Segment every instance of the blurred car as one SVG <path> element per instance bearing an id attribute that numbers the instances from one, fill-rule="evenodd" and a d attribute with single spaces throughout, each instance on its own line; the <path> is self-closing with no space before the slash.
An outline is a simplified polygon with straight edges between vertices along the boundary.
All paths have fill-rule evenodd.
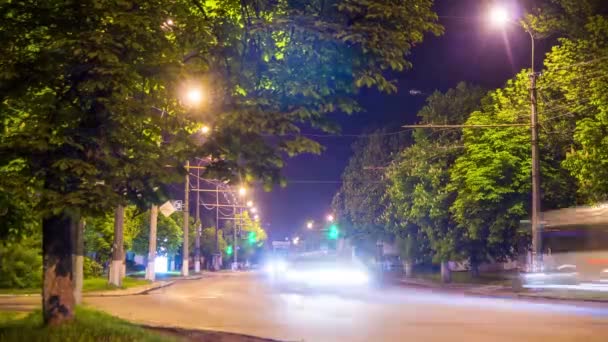
<path id="1" fill-rule="evenodd" d="M 526 273 L 522 274 L 522 282 L 524 286 L 545 285 L 578 285 L 580 282 L 576 266 L 566 264 L 546 271 L 540 272 Z"/>
<path id="2" fill-rule="evenodd" d="M 367 269 L 363 264 L 349 258 L 341 258 L 335 255 L 329 254 L 320 254 L 316 255 L 307 255 L 301 256 L 288 260 L 276 260 L 272 261 L 267 265 L 266 270 L 270 277 L 276 284 L 293 288 L 335 288 L 342 289 L 367 287 L 372 281 L 371 276 Z"/>

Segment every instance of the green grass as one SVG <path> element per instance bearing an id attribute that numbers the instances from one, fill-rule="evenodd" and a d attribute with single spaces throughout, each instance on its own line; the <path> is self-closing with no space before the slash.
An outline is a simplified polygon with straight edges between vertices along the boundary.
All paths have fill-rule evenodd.
<path id="1" fill-rule="evenodd" d="M 452 272 L 452 283 L 461 284 L 468 284 L 491 285 L 502 285 L 511 286 L 511 278 L 512 274 L 507 272 L 494 272 L 480 273 L 479 278 L 473 278 L 469 272 Z M 441 275 L 438 273 L 425 273 L 416 275 L 416 277 L 427 280 L 440 283 L 441 281 Z"/>
<path id="2" fill-rule="evenodd" d="M 147 280 L 130 277 L 124 277 L 122 287 L 116 287 L 108 284 L 108 281 L 106 277 L 96 277 L 94 278 L 90 278 L 84 279 L 83 286 L 83 292 L 107 291 L 120 289 L 124 289 L 150 284 Z M 41 294 L 41 288 L 28 288 L 26 289 L 0 289 L 0 294 L 9 294 L 13 295 L 26 294 Z"/>
<path id="3" fill-rule="evenodd" d="M 0 321 L 0 341 L 41 341 L 62 342 L 77 341 L 81 342 L 96 341 L 117 341 L 121 342 L 132 341 L 166 342 L 171 341 L 176 341 L 175 339 L 154 333 L 120 319 L 98 311 L 83 307 L 77 307 L 74 321 L 55 327 L 43 326 L 41 311 L 36 311 L 21 319 L 10 319 L 6 321 Z"/>
<path id="4" fill-rule="evenodd" d="M 0 326 L 14 320 L 23 318 L 28 314 L 23 312 L 4 311 L 0 311 Z"/>
<path id="5" fill-rule="evenodd" d="M 20 295 L 23 294 L 40 294 L 42 289 L 38 288 L 22 288 L 24 289 L 18 288 L 0 288 L 0 294 Z"/>
<path id="6" fill-rule="evenodd" d="M 103 277 L 96 278 L 89 278 L 84 280 L 83 287 L 83 292 L 87 292 L 104 291 L 120 289 L 125 289 L 137 286 L 146 285 L 151 283 L 146 280 L 129 277 L 125 277 L 123 280 L 122 287 L 117 287 L 108 284 L 107 278 Z"/>

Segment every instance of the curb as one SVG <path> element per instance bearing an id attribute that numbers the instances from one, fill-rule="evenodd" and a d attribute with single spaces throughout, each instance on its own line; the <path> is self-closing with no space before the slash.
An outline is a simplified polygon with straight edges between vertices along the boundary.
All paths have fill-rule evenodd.
<path id="1" fill-rule="evenodd" d="M 559 297 L 545 296 L 541 296 L 521 294 L 515 293 L 515 297 L 519 299 L 532 300 L 548 300 L 568 302 L 582 302 L 597 303 L 608 304 L 608 299 L 583 299 L 569 298 Z"/>
<path id="2" fill-rule="evenodd" d="M 157 285 L 146 288 L 141 290 L 128 293 L 113 293 L 112 291 L 102 292 L 95 292 L 83 293 L 83 297 L 121 297 L 125 296 L 144 295 L 152 291 L 163 288 L 168 287 L 172 285 L 176 282 L 174 279 L 173 281 L 169 281 L 161 283 Z M 128 292 L 128 289 L 124 290 Z"/>
<path id="3" fill-rule="evenodd" d="M 489 298 L 513 299 L 517 299 L 533 301 L 535 300 L 542 301 L 555 301 L 570 302 L 574 303 L 578 302 L 599 303 L 608 304 L 608 299 L 586 299 L 572 298 L 556 297 L 548 295 L 531 295 L 519 293 L 511 291 L 507 293 L 480 292 L 469 289 L 464 289 L 461 287 L 455 287 L 432 284 L 426 284 L 417 282 L 409 283 L 406 281 L 399 281 L 400 285 L 411 287 L 415 287 L 433 290 L 438 290 L 454 292 L 458 292 L 466 295 Z"/>
<path id="4" fill-rule="evenodd" d="M 28 297 L 41 296 L 41 293 L 31 293 L 27 294 L 0 294 L 0 298 L 5 298 L 22 297 Z"/>
<path id="5" fill-rule="evenodd" d="M 192 329 L 169 326 L 165 326 L 146 324 L 140 324 L 134 323 L 145 329 L 172 334 L 187 338 L 195 338 L 193 337 L 203 338 L 202 341 L 229 341 L 252 342 L 284 342 L 284 341 L 262 337 L 257 336 L 217 330 L 201 329 Z"/>

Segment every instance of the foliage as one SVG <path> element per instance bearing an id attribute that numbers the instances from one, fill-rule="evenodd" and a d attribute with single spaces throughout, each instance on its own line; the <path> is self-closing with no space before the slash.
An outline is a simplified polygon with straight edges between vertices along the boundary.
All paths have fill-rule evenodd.
<path id="1" fill-rule="evenodd" d="M 0 288 L 37 288 L 41 286 L 42 270 L 42 259 L 40 247 L 40 234 L 31 237 L 25 238 L 18 242 L 4 241 L 0 241 Z"/>
<path id="2" fill-rule="evenodd" d="M 379 239 L 386 239 L 390 236 L 391 230 L 381 218 L 387 204 L 384 195 L 386 191 L 386 182 L 383 176 L 384 169 L 408 140 L 408 133 L 389 133 L 385 128 L 376 131 L 368 136 L 359 139 L 353 146 L 353 155 L 350 160 L 342 175 L 342 185 L 334 198 L 332 205 L 334 211 L 346 236 L 350 237 L 357 246 L 362 247 L 367 240 L 375 242 Z"/>
<path id="3" fill-rule="evenodd" d="M 238 257 L 243 260 L 252 256 L 255 251 L 263 246 L 268 237 L 266 232 L 261 226 L 260 222 L 252 219 L 249 215 L 248 211 L 243 211 L 242 213 L 236 214 L 237 230 L 237 244 L 239 248 Z M 223 229 L 225 241 L 227 245 L 235 246 L 234 239 L 234 223 L 230 222 Z"/>
<path id="4" fill-rule="evenodd" d="M 529 25 L 537 37 L 546 37 L 552 35 L 574 39 L 586 36 L 585 26 L 590 17 L 597 15 L 604 15 L 608 14 L 608 8 L 604 0 L 545 0 L 538 4 L 539 6 L 526 15 L 525 20 Z"/>
<path id="5" fill-rule="evenodd" d="M 114 211 L 110 211 L 98 216 L 85 219 L 84 239 L 85 249 L 85 253 L 94 257 L 97 262 L 103 264 L 111 259 L 114 234 Z M 140 233 L 140 229 L 144 229 L 144 215 L 138 211 L 136 206 L 130 205 L 125 208 L 125 212 L 123 232 L 124 251 L 131 250 L 133 243 L 133 239 Z"/>
<path id="6" fill-rule="evenodd" d="M 25 318 L 3 322 L 0 326 L 0 341 L 27 341 L 38 342 L 47 341 L 51 342 L 68 341 L 120 341 L 124 342 L 131 341 L 142 341 L 157 342 L 174 341 L 173 339 L 149 332 L 140 327 L 102 312 L 78 306 L 76 310 L 76 320 L 71 324 L 67 324 L 57 327 L 42 326 L 42 315 L 38 310 L 31 313 Z"/>
<path id="7" fill-rule="evenodd" d="M 384 215 L 397 223 L 395 231 L 407 248 L 405 257 L 416 260 L 430 253 L 435 262 L 463 258 L 462 251 L 465 239 L 449 210 L 455 198 L 455 192 L 447 188 L 450 181 L 450 170 L 458 156 L 462 154 L 462 133 L 457 130 L 432 131 L 427 129 L 417 129 L 414 134 L 415 144 L 403 150 L 388 171 L 389 186 L 387 190 L 387 197 L 391 203 Z M 471 112 L 478 108 L 485 92 L 481 88 L 461 83 L 444 93 L 436 92 L 428 97 L 425 106 L 417 113 L 421 124 L 463 124 Z"/>
<path id="8" fill-rule="evenodd" d="M 183 228 L 178 223 L 178 222 L 182 223 L 183 212 L 174 212 L 171 216 L 167 217 L 161 214 L 158 215 L 157 228 L 157 255 L 169 255 L 176 254 L 179 250 L 181 246 L 183 234 Z M 141 225 L 138 229 L 139 233 L 133 240 L 133 246 L 132 250 L 137 254 L 147 256 L 149 247 L 149 238 L 150 214 L 149 211 L 143 214 L 143 218 L 139 221 Z"/>
<path id="9" fill-rule="evenodd" d="M 83 272 L 84 278 L 89 278 L 98 277 L 102 276 L 103 272 L 103 266 L 94 260 L 88 257 L 84 257 L 83 266 Z"/>
<path id="10" fill-rule="evenodd" d="M 206 258 L 211 258 L 214 253 L 215 255 L 215 227 L 210 227 L 202 229 L 201 240 L 201 255 Z M 218 248 L 221 254 L 226 249 L 227 244 L 222 233 L 218 231 Z M 192 240 L 195 237 L 191 236 L 191 237 Z"/>
<path id="11" fill-rule="evenodd" d="M 559 46 L 555 47 L 546 59 L 547 69 L 546 77 L 551 81 L 552 86 L 558 89 L 561 101 L 557 110 L 548 119 L 550 123 L 559 124 L 568 128 L 569 145 L 565 146 L 566 157 L 562 164 L 576 180 L 578 185 L 579 203 L 595 203 L 608 200 L 608 138 L 608 96 L 606 92 L 608 81 L 604 76 L 608 71 L 605 61 L 608 57 L 608 43 L 606 39 L 608 32 L 608 19 L 604 17 L 594 17 L 586 25 L 586 38 L 576 40 L 562 39 Z"/>

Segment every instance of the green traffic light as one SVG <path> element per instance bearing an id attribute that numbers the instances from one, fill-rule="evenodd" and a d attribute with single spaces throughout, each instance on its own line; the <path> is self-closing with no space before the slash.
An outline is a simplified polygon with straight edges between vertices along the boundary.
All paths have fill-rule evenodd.
<path id="1" fill-rule="evenodd" d="M 339 231 L 338 226 L 334 224 L 335 225 L 330 226 L 328 234 L 329 239 L 338 239 L 339 235 Z"/>
<path id="2" fill-rule="evenodd" d="M 254 244 L 257 240 L 257 236 L 256 236 L 255 232 L 251 231 L 252 232 L 249 232 L 248 240 L 250 244 Z"/>
<path id="3" fill-rule="evenodd" d="M 232 245 L 228 245 L 226 248 L 226 254 L 228 255 L 232 255 L 233 251 L 233 249 Z"/>

